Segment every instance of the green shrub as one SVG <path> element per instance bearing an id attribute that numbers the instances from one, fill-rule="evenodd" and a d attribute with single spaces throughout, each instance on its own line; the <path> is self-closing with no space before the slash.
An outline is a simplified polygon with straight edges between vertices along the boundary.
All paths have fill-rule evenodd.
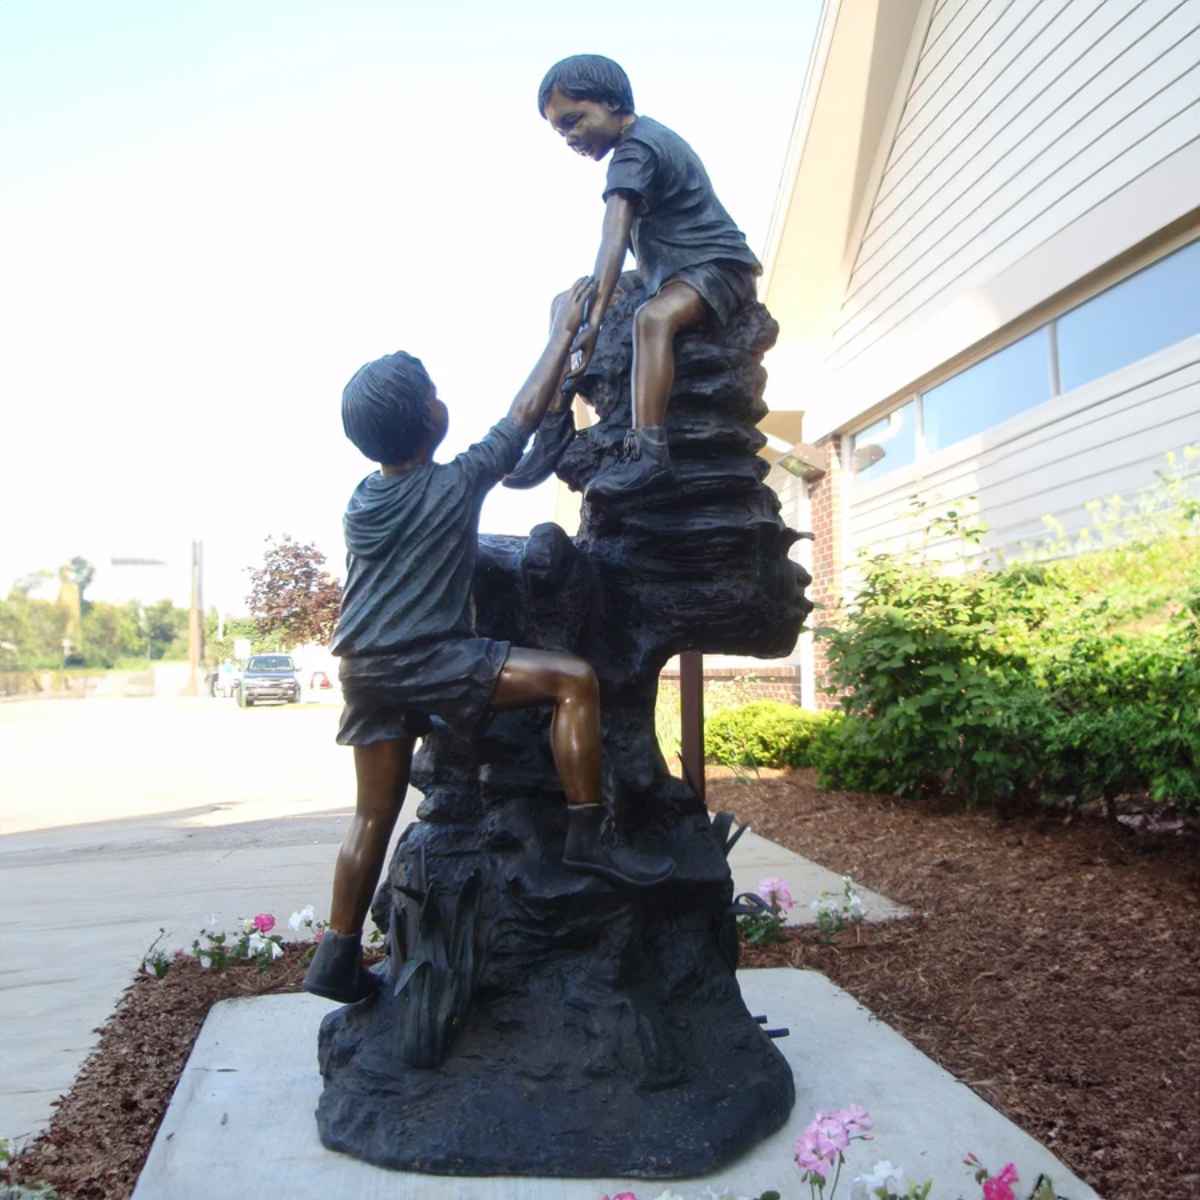
<path id="1" fill-rule="evenodd" d="M 1181 506 L 1121 543 L 1065 561 L 1016 563 L 992 572 L 982 568 L 952 576 L 910 556 L 879 556 L 862 563 L 863 582 L 836 627 L 818 631 L 826 640 L 831 682 L 848 721 L 824 730 L 809 750 L 823 783 L 863 790 L 903 793 L 919 790 L 948 791 L 971 803 L 1033 788 L 1057 799 L 1079 803 L 1147 789 L 1153 798 L 1200 810 L 1200 532 L 1193 507 Z"/>
<path id="2" fill-rule="evenodd" d="M 836 714 L 810 711 L 777 701 L 756 701 L 741 706 L 716 712 L 706 720 L 704 739 L 706 760 L 730 767 L 748 766 L 791 767 L 810 765 L 809 749 L 817 733 L 837 719 Z"/>
<path id="3" fill-rule="evenodd" d="M 838 736 L 849 763 L 837 768 L 831 743 L 826 746 L 823 771 L 829 777 L 840 774 L 844 785 L 864 789 L 867 774 L 878 781 L 873 789 L 902 794 L 919 790 L 955 791 L 972 804 L 984 796 L 1004 797 L 1029 780 L 1032 766 L 1021 742 L 1014 715 L 1013 694 L 1024 686 L 1024 655 L 1005 647 L 1020 627 L 995 577 L 980 572 L 961 577 L 943 577 L 924 564 L 880 556 L 866 564 L 865 582 L 841 627 L 824 630 L 831 682 L 843 693 L 842 709 L 859 722 Z"/>
<path id="4" fill-rule="evenodd" d="M 893 776 L 890 759 L 879 739 L 873 736 L 866 722 L 839 714 L 832 714 L 839 719 L 830 722 L 819 730 L 810 747 L 811 765 L 816 769 L 821 786 L 871 792 L 892 792 Z"/>

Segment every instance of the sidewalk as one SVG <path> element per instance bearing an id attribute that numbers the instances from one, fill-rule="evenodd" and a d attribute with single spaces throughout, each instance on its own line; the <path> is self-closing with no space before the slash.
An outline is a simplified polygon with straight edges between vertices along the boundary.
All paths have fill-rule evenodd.
<path id="1" fill-rule="evenodd" d="M 153 819 L 114 821 L 0 837 L 4 904 L 0 918 L 0 1060 L 6 1065 L 0 1085 L 0 1137 L 21 1138 L 38 1133 L 50 1121 L 53 1100 L 68 1089 L 144 953 L 163 927 L 168 948 L 186 947 L 214 914 L 220 927 L 231 930 L 238 917 L 266 911 L 283 923 L 291 912 L 313 902 L 319 915 L 327 914 L 335 857 L 352 810 L 342 810 L 215 826 L 196 825 L 210 810 L 183 810 Z M 788 916 L 793 924 L 815 919 L 808 905 L 821 889 L 840 894 L 840 877 L 747 830 L 731 855 L 736 891 L 754 891 L 762 878 L 776 875 L 787 880 L 798 905 Z M 900 911 L 883 897 L 859 889 L 873 919 L 884 919 Z M 411 792 L 397 825 L 397 835 L 414 819 L 421 796 Z"/>

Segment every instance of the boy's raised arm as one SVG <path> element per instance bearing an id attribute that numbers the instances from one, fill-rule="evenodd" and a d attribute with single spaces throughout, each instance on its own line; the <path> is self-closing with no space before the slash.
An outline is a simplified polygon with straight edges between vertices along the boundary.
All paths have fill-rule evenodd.
<path id="1" fill-rule="evenodd" d="M 529 432 L 539 425 L 555 393 L 572 339 L 582 320 L 585 306 L 593 291 L 594 282 L 590 276 L 577 281 L 566 295 L 554 317 L 550 337 L 542 354 L 530 375 L 512 403 L 507 416 Z"/>
<path id="2" fill-rule="evenodd" d="M 590 362 L 604 317 L 619 278 L 629 244 L 632 226 L 639 200 L 630 192 L 615 191 L 607 199 L 601 242 L 594 269 L 596 289 L 588 311 L 587 324 L 580 329 L 571 344 L 570 370 L 562 385 L 563 393 L 573 393 Z"/>

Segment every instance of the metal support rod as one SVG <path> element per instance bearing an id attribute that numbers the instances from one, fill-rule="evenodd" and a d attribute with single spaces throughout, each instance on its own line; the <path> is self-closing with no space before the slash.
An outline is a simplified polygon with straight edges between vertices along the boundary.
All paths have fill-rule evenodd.
<path id="1" fill-rule="evenodd" d="M 705 797 L 704 751 L 703 656 L 698 652 L 684 652 L 680 656 L 681 748 L 681 757 L 684 779 L 703 802 Z"/>

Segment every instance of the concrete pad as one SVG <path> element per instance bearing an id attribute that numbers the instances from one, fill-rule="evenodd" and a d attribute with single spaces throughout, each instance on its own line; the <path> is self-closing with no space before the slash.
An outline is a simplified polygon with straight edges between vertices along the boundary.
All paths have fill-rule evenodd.
<path id="1" fill-rule="evenodd" d="M 740 838 L 730 854 L 729 861 L 735 884 L 735 893 L 756 892 L 760 881 L 766 877 L 780 877 L 788 883 L 796 906 L 787 913 L 785 924 L 791 926 L 816 923 L 816 915 L 809 906 L 824 891 L 839 902 L 843 895 L 842 876 L 768 840 L 748 829 Z M 908 910 L 878 893 L 855 884 L 855 891 L 868 911 L 869 922 L 889 920 L 908 915 Z"/>
<path id="2" fill-rule="evenodd" d="M 644 1199 L 658 1196 L 669 1186 L 661 1181 L 448 1178 L 387 1171 L 323 1149 L 318 1139 L 314 1111 L 322 1087 L 316 1061 L 317 1029 L 330 1004 L 308 995 L 226 1001 L 214 1007 L 197 1041 L 133 1195 L 133 1200 L 224 1200 L 228 1197 L 310 1200 L 592 1200 L 628 1189 Z M 1037 1143 L 824 978 L 810 971 L 743 971 L 739 979 L 749 1008 L 794 1031 L 778 1044 L 791 1065 L 797 1082 L 797 1103 L 788 1126 L 717 1177 L 671 1182 L 669 1189 L 692 1200 L 706 1187 L 728 1186 L 739 1195 L 756 1195 L 771 1187 L 796 1197 L 801 1190 L 793 1158 L 795 1142 L 815 1110 L 861 1103 L 875 1119 L 875 1140 L 851 1145 L 843 1191 L 853 1177 L 884 1158 L 905 1168 L 910 1178 L 934 1178 L 934 1196 L 953 1197 L 979 1194 L 961 1158 L 972 1151 L 995 1170 L 1012 1160 L 1027 1187 L 1043 1171 L 1070 1200 L 1097 1200 L 1096 1194 Z"/>

